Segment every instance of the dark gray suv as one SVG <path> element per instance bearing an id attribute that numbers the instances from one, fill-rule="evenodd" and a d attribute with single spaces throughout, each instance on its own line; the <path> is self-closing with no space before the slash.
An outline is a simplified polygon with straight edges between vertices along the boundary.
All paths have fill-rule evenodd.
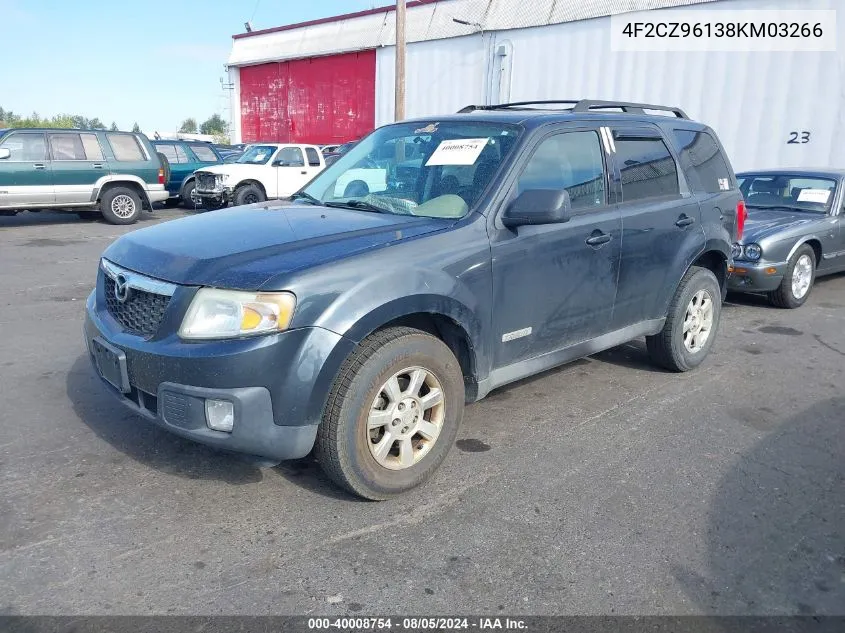
<path id="1" fill-rule="evenodd" d="M 103 254 L 96 289 L 87 300 L 86 341 L 97 372 L 128 407 L 172 432 L 206 444 L 276 460 L 304 457 L 311 449 L 333 480 L 360 496 L 384 500 L 427 480 L 451 450 L 466 404 L 481 399 L 494 388 L 644 335 L 652 360 L 671 371 L 688 371 L 703 362 L 716 338 L 732 243 L 740 240 L 744 209 L 734 174 L 713 131 L 672 107 L 584 101 L 470 107 L 455 115 L 395 123 L 375 130 L 286 202 L 263 203 L 178 220 L 126 234 Z"/>

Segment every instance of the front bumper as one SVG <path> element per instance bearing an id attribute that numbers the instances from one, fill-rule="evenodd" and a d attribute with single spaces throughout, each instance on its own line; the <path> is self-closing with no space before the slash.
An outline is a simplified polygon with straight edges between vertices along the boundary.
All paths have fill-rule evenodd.
<path id="1" fill-rule="evenodd" d="M 775 290 L 780 286 L 786 271 L 787 263 L 753 262 L 735 261 L 729 270 L 727 286 L 730 291 L 739 292 L 769 292 Z"/>
<path id="2" fill-rule="evenodd" d="M 131 410 L 174 434 L 214 447 L 275 460 L 303 458 L 312 448 L 326 399 L 337 369 L 353 345 L 350 341 L 322 328 L 303 328 L 278 334 L 247 339 L 185 343 L 175 335 L 148 339 L 125 332 L 100 303 L 95 290 L 87 300 L 84 336 L 94 369 L 115 396 Z M 118 387 L 107 381 L 99 371 L 92 349 L 95 338 L 125 357 L 126 383 Z M 208 398 L 231 401 L 235 412 L 235 421 L 231 434 L 213 430 L 206 425 L 204 400 Z"/>

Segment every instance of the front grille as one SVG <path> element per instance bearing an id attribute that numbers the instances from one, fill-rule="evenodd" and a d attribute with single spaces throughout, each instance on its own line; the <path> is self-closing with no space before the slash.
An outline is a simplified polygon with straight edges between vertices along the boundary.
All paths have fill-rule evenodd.
<path id="1" fill-rule="evenodd" d="M 216 186 L 216 175 L 207 173 L 196 173 L 197 189 L 207 191 L 211 191 L 215 190 Z"/>
<path id="2" fill-rule="evenodd" d="M 145 336 L 151 336 L 156 332 L 162 321 L 171 296 L 149 292 L 135 288 L 130 288 L 128 298 L 123 303 L 118 300 L 115 293 L 115 280 L 104 274 L 105 282 L 104 292 L 108 311 L 125 329 L 131 332 Z"/>

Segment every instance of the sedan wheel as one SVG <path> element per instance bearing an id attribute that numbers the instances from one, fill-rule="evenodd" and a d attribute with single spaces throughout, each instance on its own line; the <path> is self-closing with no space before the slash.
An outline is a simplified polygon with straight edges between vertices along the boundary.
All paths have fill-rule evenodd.
<path id="1" fill-rule="evenodd" d="M 810 245 L 802 244 L 790 259 L 783 278 L 778 288 L 768 295 L 770 302 L 777 307 L 791 309 L 798 308 L 806 302 L 810 294 L 814 282 L 816 265 L 816 253 Z"/>

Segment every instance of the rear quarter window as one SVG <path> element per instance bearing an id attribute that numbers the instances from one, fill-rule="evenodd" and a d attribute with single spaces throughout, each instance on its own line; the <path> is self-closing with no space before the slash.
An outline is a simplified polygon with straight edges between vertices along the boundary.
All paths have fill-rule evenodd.
<path id="1" fill-rule="evenodd" d="M 218 162 L 219 159 L 209 147 L 201 145 L 191 145 L 189 146 L 194 153 L 201 162 Z"/>
<path id="2" fill-rule="evenodd" d="M 672 133 L 679 152 L 681 165 L 688 177 L 691 189 L 696 193 L 717 193 L 729 190 L 734 187 L 731 171 L 724 156 L 714 138 L 708 132 L 682 129 L 674 129 Z"/>
<path id="3" fill-rule="evenodd" d="M 146 161 L 146 157 L 142 148 L 136 137 L 130 134 L 121 134 L 113 133 L 107 135 L 108 142 L 112 149 L 115 159 L 122 162 L 133 162 Z"/>

